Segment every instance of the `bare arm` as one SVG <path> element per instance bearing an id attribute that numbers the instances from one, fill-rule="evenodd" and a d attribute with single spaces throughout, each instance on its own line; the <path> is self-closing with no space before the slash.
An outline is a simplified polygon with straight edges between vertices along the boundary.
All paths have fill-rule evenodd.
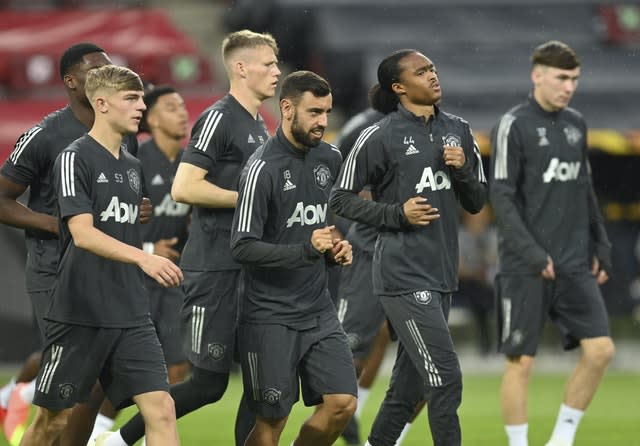
<path id="1" fill-rule="evenodd" d="M 175 201 L 202 207 L 221 208 L 235 208 L 238 195 L 236 191 L 229 190 L 221 188 L 210 182 L 205 179 L 207 172 L 206 170 L 189 163 L 181 162 L 178 167 L 171 191 L 172 196 Z"/>
<path id="2" fill-rule="evenodd" d="M 14 182 L 0 174 L 0 222 L 15 227 L 25 229 L 34 229 L 49 232 L 58 235 L 58 223 L 56 217 L 42 213 L 36 212 L 21 204 L 16 200 L 26 191 L 26 186 Z"/>
<path id="3" fill-rule="evenodd" d="M 73 239 L 75 246 L 107 259 L 124 263 L 137 265 L 148 275 L 154 279 L 161 285 L 167 287 L 179 286 L 183 279 L 182 271 L 174 263 L 167 259 L 156 255 L 149 254 L 140 249 L 122 242 L 102 232 L 93 225 L 93 218 L 91 214 L 86 213 L 72 216 L 68 220 L 68 227 Z"/>

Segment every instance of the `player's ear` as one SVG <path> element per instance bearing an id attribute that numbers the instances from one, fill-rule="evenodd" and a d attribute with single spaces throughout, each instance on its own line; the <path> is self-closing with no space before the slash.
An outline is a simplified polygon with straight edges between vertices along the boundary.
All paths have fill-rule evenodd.
<path id="1" fill-rule="evenodd" d="M 406 94 L 406 90 L 404 86 L 399 82 L 394 82 L 391 86 L 391 87 L 393 91 L 396 95 L 402 95 Z"/>
<path id="2" fill-rule="evenodd" d="M 243 61 L 236 61 L 234 64 L 235 71 L 238 76 L 243 79 L 247 77 L 247 70 L 245 65 Z"/>
<path id="3" fill-rule="evenodd" d="M 105 113 L 108 111 L 108 102 L 104 96 L 97 96 L 93 99 L 92 104 L 93 107 L 96 112 Z"/>
<path id="4" fill-rule="evenodd" d="M 283 119 L 289 120 L 292 118 L 294 110 L 294 105 L 290 99 L 284 99 L 280 100 L 280 109 Z"/>
<path id="5" fill-rule="evenodd" d="M 65 74 L 63 78 L 63 82 L 66 88 L 70 90 L 71 90 L 75 89 L 77 85 L 76 82 L 75 78 L 70 74 Z"/>

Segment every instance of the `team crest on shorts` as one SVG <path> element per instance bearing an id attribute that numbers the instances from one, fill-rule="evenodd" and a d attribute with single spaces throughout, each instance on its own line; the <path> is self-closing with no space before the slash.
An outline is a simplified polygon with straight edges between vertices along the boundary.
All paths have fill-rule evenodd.
<path id="1" fill-rule="evenodd" d="M 66 384 L 61 384 L 59 387 L 59 396 L 64 400 L 68 399 L 71 397 L 75 390 L 75 386 L 73 384 L 69 383 L 64 383 Z"/>
<path id="2" fill-rule="evenodd" d="M 331 179 L 331 174 L 329 169 L 325 164 L 320 164 L 314 168 L 314 177 L 316 185 L 321 189 L 325 189 L 329 183 Z"/>
<path id="3" fill-rule="evenodd" d="M 521 345 L 523 341 L 523 337 L 524 337 L 521 331 L 516 329 L 512 333 L 510 339 L 512 345 L 515 346 Z"/>
<path id="4" fill-rule="evenodd" d="M 279 402 L 281 394 L 281 391 L 275 388 L 266 388 L 262 393 L 262 398 L 264 402 L 270 405 L 275 405 Z"/>
<path id="5" fill-rule="evenodd" d="M 139 193 L 140 189 L 140 177 L 138 171 L 135 169 L 129 169 L 128 171 L 127 169 L 127 174 L 130 186 L 134 192 Z"/>
<path id="6" fill-rule="evenodd" d="M 431 302 L 432 298 L 431 292 L 429 290 L 426 290 L 422 291 L 417 291 L 413 293 L 417 303 L 424 305 L 428 305 Z"/>
<path id="7" fill-rule="evenodd" d="M 346 335 L 348 344 L 351 350 L 355 349 L 359 346 L 360 342 L 360 338 L 358 334 L 354 333 L 347 333 Z"/>
<path id="8" fill-rule="evenodd" d="M 461 147 L 461 140 L 459 136 L 455 134 L 450 133 L 442 137 L 444 145 L 446 145 L 454 147 Z"/>
<path id="9" fill-rule="evenodd" d="M 212 343 L 208 344 L 208 356 L 215 360 L 219 360 L 223 358 L 225 356 L 225 352 L 226 348 L 223 344 L 219 343 Z"/>

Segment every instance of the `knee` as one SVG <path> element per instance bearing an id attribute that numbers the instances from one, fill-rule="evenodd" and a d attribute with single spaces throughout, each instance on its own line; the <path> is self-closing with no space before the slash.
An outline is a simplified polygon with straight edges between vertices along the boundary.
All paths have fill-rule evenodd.
<path id="1" fill-rule="evenodd" d="M 615 347 L 611 337 L 600 337 L 587 340 L 583 340 L 582 344 L 584 357 L 589 364 L 597 368 L 606 368 L 615 355 Z"/>
<path id="2" fill-rule="evenodd" d="M 355 412 L 357 407 L 357 399 L 355 396 L 347 394 L 342 394 L 338 395 L 332 395 L 330 399 L 324 403 L 325 405 L 330 412 L 330 414 L 336 423 L 341 424 L 345 424 L 351 419 Z"/>
<path id="3" fill-rule="evenodd" d="M 67 424 L 71 410 L 69 409 L 58 412 L 51 412 L 45 409 L 40 409 L 43 411 L 40 416 L 36 416 L 33 423 L 33 429 L 36 433 L 36 438 L 42 438 L 53 439 L 58 438 L 61 433 Z"/>
<path id="4" fill-rule="evenodd" d="M 158 427 L 161 426 L 170 426 L 175 424 L 176 420 L 175 404 L 173 399 L 168 392 L 162 392 L 158 391 L 146 395 L 144 405 L 138 404 L 145 423 L 147 425 Z"/>
<path id="5" fill-rule="evenodd" d="M 534 362 L 534 357 L 530 356 L 523 355 L 521 356 L 507 357 L 505 367 L 505 373 L 509 373 L 518 377 L 521 379 L 528 379 L 532 373 Z"/>

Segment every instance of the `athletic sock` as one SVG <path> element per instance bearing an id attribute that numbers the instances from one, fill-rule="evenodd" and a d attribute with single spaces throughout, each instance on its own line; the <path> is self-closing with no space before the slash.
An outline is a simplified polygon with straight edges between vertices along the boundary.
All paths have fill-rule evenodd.
<path id="1" fill-rule="evenodd" d="M 400 434 L 397 440 L 396 441 L 395 446 L 400 446 L 408 433 L 410 429 L 411 425 L 411 423 L 407 423 Z"/>
<path id="2" fill-rule="evenodd" d="M 362 410 L 368 398 L 370 393 L 370 389 L 369 388 L 365 388 L 358 386 L 358 394 L 357 407 L 354 416 L 357 418 L 359 418 Z"/>
<path id="3" fill-rule="evenodd" d="M 579 424 L 584 413 L 584 411 L 566 406 L 565 404 L 561 404 L 557 419 L 551 438 L 550 442 L 557 440 L 558 442 L 565 443 L 568 445 L 573 445 L 576 431 Z"/>
<path id="4" fill-rule="evenodd" d="M 33 400 L 35 394 L 36 380 L 34 379 L 20 389 L 20 396 L 23 400 L 24 401 L 30 404 L 34 401 Z"/>
<path id="5" fill-rule="evenodd" d="M 93 429 L 90 437 L 89 444 L 96 439 L 96 438 L 100 433 L 111 430 L 115 424 L 115 420 L 101 414 L 97 414 Z"/>
<path id="6" fill-rule="evenodd" d="M 0 389 L 0 407 L 7 408 L 9 402 L 10 396 L 17 383 L 16 382 L 16 378 L 12 377 L 10 381 L 1 388 Z"/>
<path id="7" fill-rule="evenodd" d="M 106 438 L 106 439 L 102 444 L 102 446 L 128 446 L 127 444 L 122 437 L 119 430 L 115 432 L 114 432 Z"/>
<path id="8" fill-rule="evenodd" d="M 528 446 L 528 440 L 527 436 L 528 428 L 528 423 L 517 425 L 506 425 L 505 430 L 508 437 L 509 442 L 509 446 Z"/>

